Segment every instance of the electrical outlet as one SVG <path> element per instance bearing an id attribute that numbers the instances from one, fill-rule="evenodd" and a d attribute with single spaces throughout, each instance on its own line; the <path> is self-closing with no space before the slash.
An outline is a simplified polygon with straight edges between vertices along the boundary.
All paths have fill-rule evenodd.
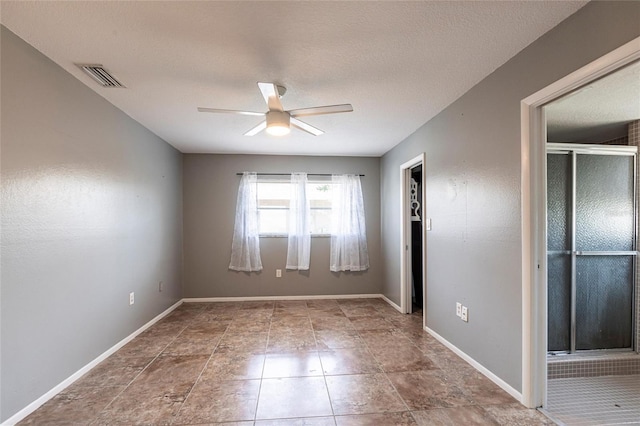
<path id="1" fill-rule="evenodd" d="M 461 303 L 457 302 L 456 305 L 456 315 L 457 317 L 461 317 L 462 305 Z"/>
<path id="2" fill-rule="evenodd" d="M 134 292 L 131 292 L 129 296 L 129 304 L 132 305 L 134 304 L 135 300 L 134 298 L 135 294 Z"/>
<path id="3" fill-rule="evenodd" d="M 163 291 L 163 282 L 161 281 L 159 281 L 158 287 L 158 291 L 161 292 Z"/>
<path id="4" fill-rule="evenodd" d="M 462 306 L 461 313 L 461 318 L 464 322 L 468 322 L 468 309 L 466 306 Z"/>
<path id="5" fill-rule="evenodd" d="M 276 276 L 277 278 L 281 278 L 282 276 L 282 270 L 280 269 L 276 269 Z"/>

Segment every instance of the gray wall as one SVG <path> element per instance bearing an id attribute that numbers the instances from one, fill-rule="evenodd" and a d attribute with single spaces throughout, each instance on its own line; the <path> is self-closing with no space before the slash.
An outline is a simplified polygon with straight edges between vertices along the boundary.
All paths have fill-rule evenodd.
<path id="1" fill-rule="evenodd" d="M 184 297 L 262 296 L 311 295 L 325 295 L 371 293 L 381 293 L 380 235 L 379 158 L 240 155 L 222 155 L 190 154 L 184 156 Z M 368 244 L 371 268 L 361 273 L 333 273 L 329 271 L 329 237 L 313 237 L 311 244 L 311 261 L 309 271 L 285 271 L 287 238 L 264 238 L 260 239 L 263 271 L 251 274 L 227 270 L 229 264 L 237 194 L 240 177 L 235 174 L 243 171 L 270 172 L 344 173 L 361 173 L 367 175 L 361 178 L 365 206 Z M 283 269 L 283 278 L 275 278 L 275 269 Z"/>
<path id="2" fill-rule="evenodd" d="M 182 252 L 182 165 L 180 153 L 144 128 L 2 26 L 1 39 L 1 154 L 2 201 L 1 262 L 1 419 L 5 420 L 49 390 L 181 298 Z M 135 291 L 136 303 L 129 307 L 128 299 L 130 291 Z M 159 280 L 164 281 L 164 292 L 158 293 Z"/>
<path id="3" fill-rule="evenodd" d="M 407 139 L 383 156 L 381 163 L 382 233 L 383 293 L 398 304 L 400 298 L 399 219 L 399 165 L 426 151 L 426 216 L 433 219 L 433 230 L 427 233 L 427 325 L 518 390 L 521 390 L 521 316 L 520 157 L 520 100 L 640 35 L 640 2 L 595 2 L 589 4 L 532 44 L 477 85 Z M 464 323 L 454 315 L 456 300 L 469 307 L 469 323 Z"/>

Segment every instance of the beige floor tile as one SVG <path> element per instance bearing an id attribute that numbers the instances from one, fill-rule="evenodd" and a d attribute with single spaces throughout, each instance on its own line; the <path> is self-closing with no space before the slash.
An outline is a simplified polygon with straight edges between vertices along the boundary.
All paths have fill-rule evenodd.
<path id="1" fill-rule="evenodd" d="M 354 348 L 362 348 L 366 347 L 365 341 L 362 339 L 357 331 L 353 329 L 348 329 L 344 330 L 319 330 L 315 331 L 315 335 L 317 346 L 319 350 L 331 349 Z"/>
<path id="2" fill-rule="evenodd" d="M 554 423 L 536 410 L 532 409 L 528 409 L 519 403 L 510 403 L 512 404 L 496 405 L 491 405 L 484 407 L 485 411 L 501 425 L 518 426 L 554 425 Z"/>
<path id="3" fill-rule="evenodd" d="M 437 368 L 430 358 L 417 348 L 412 345 L 399 345 L 397 346 L 371 346 L 369 349 L 384 371 L 388 373 L 393 372 L 417 371 L 424 370 L 432 370 Z"/>
<path id="4" fill-rule="evenodd" d="M 450 380 L 438 370 L 432 370 L 428 371 L 418 371 L 395 373 L 388 373 L 387 375 L 410 410 L 424 410 L 432 408 L 440 408 L 472 405 L 472 401 L 454 382 Z"/>
<path id="5" fill-rule="evenodd" d="M 179 425 L 239 421 L 249 421 L 255 419 L 256 408 L 260 386 L 260 380 L 216 381 L 202 380 L 197 383 L 175 419 L 174 424 Z"/>
<path id="6" fill-rule="evenodd" d="M 356 306 L 342 305 L 341 309 L 347 317 L 354 317 L 373 316 L 377 317 L 380 316 L 379 312 L 373 306 L 367 305 L 354 305 Z"/>
<path id="7" fill-rule="evenodd" d="M 439 408 L 423 411 L 416 411 L 412 413 L 416 421 L 418 426 L 457 426 L 461 425 L 470 426 L 498 426 L 498 422 L 479 406 L 463 406 L 465 407 L 445 408 Z"/>
<path id="8" fill-rule="evenodd" d="M 283 315 L 279 316 L 275 315 L 271 321 L 271 330 L 287 329 L 308 330 L 310 331 L 312 328 L 310 318 L 307 316 L 299 316 Z"/>
<path id="9" fill-rule="evenodd" d="M 365 348 L 346 348 L 319 352 L 320 357 L 324 374 L 329 375 L 359 374 L 376 373 L 382 372 L 381 367 L 371 353 Z"/>
<path id="10" fill-rule="evenodd" d="M 222 332 L 218 332 L 209 336 L 197 337 L 193 337 L 180 335 L 174 340 L 163 350 L 162 355 L 171 355 L 175 356 L 184 355 L 211 355 L 217 346 L 224 333 Z"/>
<path id="11" fill-rule="evenodd" d="M 73 384 L 74 387 L 81 386 L 95 387 L 98 386 L 126 386 L 142 372 L 144 368 L 154 360 L 154 357 L 133 357 L 129 358 L 117 357 L 109 357 L 80 378 L 78 381 Z"/>
<path id="12" fill-rule="evenodd" d="M 68 389 L 57 395 L 33 413 L 25 418 L 19 425 L 47 425 L 58 426 L 67 425 L 88 424 L 95 419 L 102 410 L 121 392 L 125 389 L 125 386 L 105 387 L 77 387 L 72 385 L 72 389 Z"/>
<path id="13" fill-rule="evenodd" d="M 304 417 L 328 416 L 333 414 L 326 387 L 324 377 L 304 377 L 300 378 L 262 379 L 256 419 L 278 419 Z"/>
<path id="14" fill-rule="evenodd" d="M 285 353 L 293 351 L 311 351 L 317 349 L 314 333 L 312 330 L 300 330 L 280 329 L 278 330 L 271 330 L 269 333 L 269 338 L 267 348 L 267 353 Z"/>
<path id="15" fill-rule="evenodd" d="M 202 373 L 202 379 L 223 381 L 234 380 L 261 379 L 263 373 L 265 354 L 237 353 L 214 353 L 209 360 L 206 367 Z"/>
<path id="16" fill-rule="evenodd" d="M 407 412 L 395 413 L 369 414 L 345 416 L 336 416 L 336 422 L 337 426 L 379 426 L 383 425 L 404 426 L 412 426 L 417 424 L 409 411 L 405 411 Z"/>
<path id="17" fill-rule="evenodd" d="M 350 329 L 354 330 L 353 323 L 347 317 L 329 316 L 325 316 L 321 317 L 311 317 L 312 326 L 315 331 L 324 330 L 336 330 L 341 331 Z"/>
<path id="18" fill-rule="evenodd" d="M 259 420 L 255 422 L 255 426 L 335 426 L 335 422 L 334 418 L 330 416 L 331 417 L 294 418 L 281 419 L 269 420 Z"/>
<path id="19" fill-rule="evenodd" d="M 406 411 L 407 407 L 384 374 L 381 373 L 377 374 L 332 376 L 326 376 L 326 379 L 332 406 L 335 415 L 361 414 Z"/>
<path id="20" fill-rule="evenodd" d="M 165 382 L 149 383 L 142 382 L 134 383 L 129 386 L 108 406 L 98 416 L 93 424 L 100 425 L 165 425 L 170 424 L 183 403 L 192 387 L 192 383 Z"/>
<path id="21" fill-rule="evenodd" d="M 476 370 L 470 371 L 465 369 L 461 369 L 451 373 L 455 380 L 463 391 L 472 401 L 475 405 L 487 405 L 508 404 L 517 402 L 514 398 L 486 377 Z"/>
<path id="22" fill-rule="evenodd" d="M 310 352 L 299 352 L 267 354 L 264 365 L 263 378 L 282 378 L 293 377 L 322 376 L 323 374 L 322 367 L 318 353 L 314 351 Z"/>
<path id="23" fill-rule="evenodd" d="M 356 330 L 392 330 L 396 328 L 394 325 L 387 321 L 384 317 L 380 316 L 361 316 L 357 317 L 350 317 L 349 319 Z"/>
<path id="24" fill-rule="evenodd" d="M 175 338 L 171 336 L 164 336 L 160 337 L 138 337 L 128 343 L 114 354 L 115 356 L 124 357 L 154 357 L 160 354 Z"/>
<path id="25" fill-rule="evenodd" d="M 215 350 L 216 353 L 227 353 L 231 352 L 238 353 L 265 353 L 266 349 L 268 334 L 267 332 L 258 332 L 254 333 L 248 332 L 226 332 Z"/>
<path id="26" fill-rule="evenodd" d="M 176 356 L 164 355 L 157 358 L 134 380 L 134 384 L 139 383 L 151 384 L 160 383 L 194 383 L 204 368 L 210 356 L 206 355 L 188 355 Z"/>
<path id="27" fill-rule="evenodd" d="M 388 346 L 392 347 L 411 346 L 412 344 L 411 340 L 398 329 L 390 329 L 385 330 L 363 330 L 359 331 L 359 335 L 369 347 L 380 346 Z"/>

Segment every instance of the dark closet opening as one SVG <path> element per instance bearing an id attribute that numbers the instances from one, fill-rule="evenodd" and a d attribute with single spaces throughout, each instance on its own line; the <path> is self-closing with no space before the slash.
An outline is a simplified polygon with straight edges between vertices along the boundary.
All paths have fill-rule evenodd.
<path id="1" fill-rule="evenodd" d="M 411 185 L 410 192 L 411 214 L 411 257 L 413 290 L 412 295 L 412 300 L 414 308 L 412 312 L 423 308 L 423 291 L 422 287 L 423 279 L 423 246 L 422 236 L 423 216 L 422 183 L 422 164 L 411 169 Z"/>

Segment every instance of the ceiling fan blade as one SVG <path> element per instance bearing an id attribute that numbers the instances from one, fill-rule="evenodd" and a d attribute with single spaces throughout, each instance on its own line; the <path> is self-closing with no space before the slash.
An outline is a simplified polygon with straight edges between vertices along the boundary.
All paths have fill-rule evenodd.
<path id="1" fill-rule="evenodd" d="M 272 83 L 268 83 L 258 82 L 259 88 L 269 108 L 269 110 L 284 111 L 283 107 L 281 103 L 280 98 L 276 84 Z"/>
<path id="2" fill-rule="evenodd" d="M 264 121 L 259 124 L 245 133 L 244 135 L 247 136 L 253 136 L 265 129 L 266 129 L 267 125 L 266 121 Z"/>
<path id="3" fill-rule="evenodd" d="M 199 112 L 216 113 L 228 113 L 244 115 L 257 116 L 263 116 L 266 114 L 261 112 L 243 111 L 223 109 L 207 108 L 199 107 L 197 108 Z"/>
<path id="4" fill-rule="evenodd" d="M 290 117 L 290 124 L 295 127 L 306 132 L 311 134 L 315 136 L 319 136 L 325 133 L 321 130 L 308 124 L 293 117 Z"/>
<path id="5" fill-rule="evenodd" d="M 348 112 L 352 112 L 353 108 L 351 104 L 339 104 L 341 105 L 336 105 L 315 107 L 299 109 L 288 111 L 292 117 L 299 117 L 317 115 L 339 113 Z"/>

